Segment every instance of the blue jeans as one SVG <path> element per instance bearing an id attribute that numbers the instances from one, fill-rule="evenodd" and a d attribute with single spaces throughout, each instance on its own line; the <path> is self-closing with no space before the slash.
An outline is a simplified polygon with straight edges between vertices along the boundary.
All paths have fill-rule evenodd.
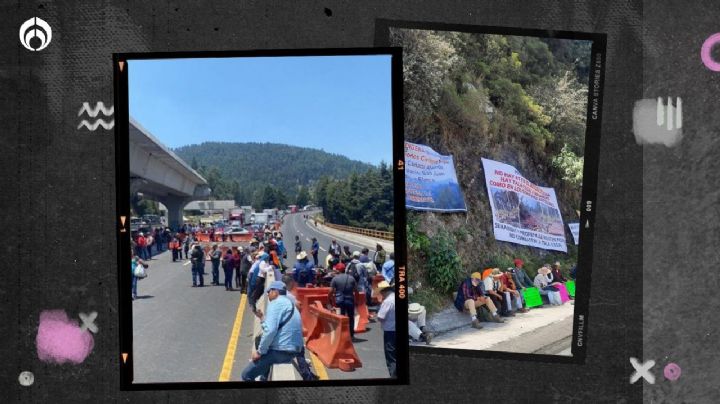
<path id="1" fill-rule="evenodd" d="M 132 275 L 132 297 L 133 299 L 137 297 L 137 285 L 138 279 L 136 276 Z"/>
<path id="2" fill-rule="evenodd" d="M 202 266 L 198 265 L 193 265 L 192 273 L 193 281 L 193 285 L 197 285 L 204 286 L 203 270 Z"/>
<path id="3" fill-rule="evenodd" d="M 384 350 L 386 362 L 387 367 L 389 372 L 389 376 L 392 378 L 396 377 L 396 350 L 395 346 L 396 340 L 396 331 L 384 331 L 383 334 L 384 346 Z"/>
<path id="4" fill-rule="evenodd" d="M 299 354 L 293 352 L 269 350 L 266 354 L 261 356 L 257 362 L 250 362 L 242 372 L 241 377 L 243 381 L 254 381 L 258 376 L 262 376 L 263 380 L 267 380 L 270 370 L 274 364 L 285 363 L 292 363 L 292 360 Z"/>
<path id="5" fill-rule="evenodd" d="M 232 289 L 233 269 L 231 266 L 230 268 L 226 269 L 224 269 L 224 283 L 226 288 L 228 289 Z"/>
<path id="6" fill-rule="evenodd" d="M 354 327 L 355 307 L 354 302 L 350 301 L 351 302 L 336 304 L 341 310 L 341 314 L 348 316 L 349 320 L 349 326 L 350 330 L 351 338 L 354 338 Z"/>
<path id="7" fill-rule="evenodd" d="M 212 271 L 213 283 L 218 284 L 219 284 L 219 269 L 220 261 L 215 261 L 213 260 L 211 261 L 212 265 Z"/>

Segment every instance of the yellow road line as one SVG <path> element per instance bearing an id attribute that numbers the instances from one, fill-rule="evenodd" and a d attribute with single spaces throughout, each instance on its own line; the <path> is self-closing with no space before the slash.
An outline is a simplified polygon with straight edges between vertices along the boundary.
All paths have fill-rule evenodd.
<path id="1" fill-rule="evenodd" d="M 324 365 L 314 353 L 308 349 L 306 349 L 310 356 L 313 367 L 316 373 L 320 380 L 329 380 L 328 374 Z"/>
<path id="2" fill-rule="evenodd" d="M 247 300 L 247 294 L 241 294 L 241 299 L 233 326 L 231 334 L 219 379 L 220 382 L 229 381 L 231 375 L 238 339 L 240 335 L 243 317 L 244 312 Z"/>

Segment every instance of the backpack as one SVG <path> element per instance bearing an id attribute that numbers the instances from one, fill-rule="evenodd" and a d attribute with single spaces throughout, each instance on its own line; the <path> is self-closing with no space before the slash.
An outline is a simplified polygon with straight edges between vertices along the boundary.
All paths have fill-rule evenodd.
<path id="1" fill-rule="evenodd" d="M 346 273 L 351 276 L 355 279 L 355 281 L 359 283 L 360 277 L 360 276 L 359 272 L 357 268 L 357 264 L 351 262 L 346 270 Z"/>
<path id="2" fill-rule="evenodd" d="M 462 312 L 464 311 L 465 299 L 466 301 L 465 296 L 463 290 L 463 285 L 469 281 L 470 280 L 466 279 L 459 285 L 454 303 L 455 306 L 458 311 Z"/>

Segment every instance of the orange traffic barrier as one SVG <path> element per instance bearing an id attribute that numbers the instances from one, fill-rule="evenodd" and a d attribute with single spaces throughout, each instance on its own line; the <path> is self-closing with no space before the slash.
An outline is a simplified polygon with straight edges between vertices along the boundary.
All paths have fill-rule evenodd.
<path id="1" fill-rule="evenodd" d="M 308 308 L 316 301 L 320 302 L 323 306 L 327 305 L 329 301 L 327 292 L 324 294 L 303 294 L 301 298 L 299 297 L 301 320 L 302 320 L 303 336 L 307 337 L 315 328 L 318 317 L 311 314 Z"/>
<path id="2" fill-rule="evenodd" d="M 201 233 L 197 233 L 196 236 L 196 240 L 200 242 L 209 242 L 210 240 L 209 235 L 207 234 Z"/>
<path id="3" fill-rule="evenodd" d="M 356 290 L 354 299 L 355 301 L 355 310 L 354 333 L 361 333 L 367 331 L 366 326 L 369 321 L 369 311 L 366 302 L 366 297 L 365 292 L 357 292 Z"/>
<path id="4" fill-rule="evenodd" d="M 310 294 L 315 295 L 319 295 L 323 294 L 327 296 L 330 292 L 330 288 L 328 287 L 317 288 L 317 287 L 297 287 L 294 289 L 294 293 L 298 301 L 303 302 L 303 296 Z"/>
<path id="5" fill-rule="evenodd" d="M 348 318 L 331 312 L 322 307 L 322 303 L 316 301 L 308 307 L 310 314 L 317 317 L 316 325 L 309 335 L 306 344 L 307 348 L 313 352 L 327 368 L 340 368 L 340 362 L 343 361 L 341 370 L 346 371 L 352 370 L 363 366 L 357 354 L 351 341 Z"/>
<path id="6" fill-rule="evenodd" d="M 377 304 L 381 304 L 382 302 L 382 297 L 380 293 L 379 292 L 378 287 L 379 283 L 383 281 L 385 279 L 384 276 L 380 275 L 376 275 L 373 277 L 372 284 L 372 289 L 373 293 L 372 302 L 376 303 Z"/>

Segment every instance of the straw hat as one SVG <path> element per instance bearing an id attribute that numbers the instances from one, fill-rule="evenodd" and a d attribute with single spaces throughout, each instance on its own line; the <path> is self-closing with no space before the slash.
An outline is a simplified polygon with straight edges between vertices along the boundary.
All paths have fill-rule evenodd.
<path id="1" fill-rule="evenodd" d="M 296 257 L 297 260 L 301 260 L 306 258 L 307 256 L 307 255 L 305 251 L 301 251 Z"/>
<path id="2" fill-rule="evenodd" d="M 387 281 L 383 281 L 379 283 L 377 287 L 381 292 L 384 290 L 392 287 Z"/>

